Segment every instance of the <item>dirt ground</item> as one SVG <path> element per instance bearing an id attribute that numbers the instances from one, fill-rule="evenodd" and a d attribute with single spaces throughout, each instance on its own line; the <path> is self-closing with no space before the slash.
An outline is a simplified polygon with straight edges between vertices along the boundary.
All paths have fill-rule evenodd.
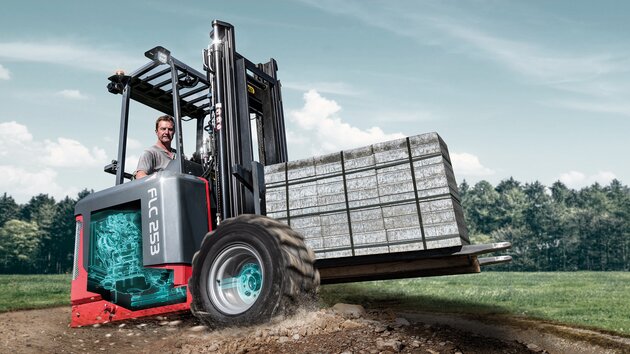
<path id="1" fill-rule="evenodd" d="M 4 313 L 0 315 L 0 342 L 3 353 L 97 353 L 104 352 L 127 353 L 340 353 L 485 353 L 630 353 L 630 339 L 596 331 L 579 329 L 531 320 L 508 318 L 469 317 L 430 313 L 396 313 L 387 309 L 369 309 L 365 312 L 361 306 L 339 304 L 332 308 L 300 312 L 295 316 L 285 319 L 277 319 L 268 324 L 236 329 L 209 330 L 188 313 L 178 315 L 112 323 L 81 328 L 69 328 L 70 307 Z"/>

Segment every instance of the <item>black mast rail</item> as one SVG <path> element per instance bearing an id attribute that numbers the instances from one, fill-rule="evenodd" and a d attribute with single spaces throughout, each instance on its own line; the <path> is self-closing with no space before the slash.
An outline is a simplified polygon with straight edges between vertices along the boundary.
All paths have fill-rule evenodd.
<path id="1" fill-rule="evenodd" d="M 213 29 L 210 35 L 212 43 L 205 60 L 209 79 L 212 83 L 212 104 L 215 108 L 217 148 L 217 176 L 218 214 L 222 220 L 245 213 L 264 213 L 264 186 L 262 165 L 284 162 L 288 159 L 280 86 L 277 76 L 277 65 L 274 59 L 264 64 L 254 64 L 236 52 L 233 25 L 220 21 L 213 21 Z M 254 144 L 250 114 L 256 115 L 257 144 L 259 153 L 258 162 L 254 160 L 253 150 Z"/>

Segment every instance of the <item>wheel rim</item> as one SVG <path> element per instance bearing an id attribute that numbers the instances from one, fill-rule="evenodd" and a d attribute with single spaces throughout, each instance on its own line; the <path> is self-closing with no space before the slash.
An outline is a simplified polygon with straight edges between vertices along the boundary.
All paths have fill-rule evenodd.
<path id="1" fill-rule="evenodd" d="M 211 300 L 214 306 L 220 311 L 226 314 L 234 315 L 242 313 L 248 310 L 257 300 L 262 288 L 264 271 L 260 255 L 251 246 L 241 243 L 230 245 L 220 252 L 213 262 L 209 273 L 208 284 L 208 288 Z"/>

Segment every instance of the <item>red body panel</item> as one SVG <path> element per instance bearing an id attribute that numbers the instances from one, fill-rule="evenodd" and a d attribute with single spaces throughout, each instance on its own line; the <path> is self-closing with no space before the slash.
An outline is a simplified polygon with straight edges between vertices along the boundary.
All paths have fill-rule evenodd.
<path id="1" fill-rule="evenodd" d="M 190 308 L 191 297 L 189 292 L 187 292 L 187 301 L 183 303 L 163 306 L 135 311 L 130 310 L 107 301 L 103 300 L 99 294 L 87 291 L 87 280 L 88 276 L 87 271 L 83 266 L 83 245 L 84 239 L 83 226 L 80 230 L 79 244 L 77 258 L 78 275 L 76 279 L 73 279 L 71 286 L 71 302 L 72 308 L 71 327 L 78 327 L 100 323 L 172 313 L 186 311 Z M 176 286 L 185 286 L 192 272 L 192 267 L 189 265 L 166 265 L 155 268 L 170 269 L 174 270 L 174 280 Z M 83 223 L 83 218 L 80 214 L 76 219 L 77 222 Z"/>
<path id="2" fill-rule="evenodd" d="M 72 314 L 71 327 L 78 327 L 100 323 L 104 323 L 123 320 L 130 319 L 188 311 L 190 307 L 190 294 L 186 303 L 177 304 L 158 307 L 136 311 L 129 310 L 123 307 L 116 305 L 104 300 L 100 300 L 72 306 Z"/>
<path id="3" fill-rule="evenodd" d="M 78 274 L 71 282 L 71 302 L 72 308 L 71 327 L 78 327 L 102 323 L 152 316 L 188 311 L 192 300 L 191 293 L 187 291 L 186 302 L 182 303 L 155 307 L 141 310 L 131 310 L 102 299 L 101 295 L 87 290 L 88 280 L 88 274 L 83 265 L 84 256 L 83 252 L 84 238 L 83 215 L 78 215 L 75 221 L 82 224 L 79 237 L 78 251 L 75 255 L 77 264 Z M 151 268 L 170 269 L 174 271 L 174 285 L 178 287 L 187 285 L 192 273 L 192 266 L 185 264 L 167 264 Z M 209 222 L 208 229 L 212 231 L 209 185 L 207 180 L 200 178 L 206 185 L 206 196 Z"/>

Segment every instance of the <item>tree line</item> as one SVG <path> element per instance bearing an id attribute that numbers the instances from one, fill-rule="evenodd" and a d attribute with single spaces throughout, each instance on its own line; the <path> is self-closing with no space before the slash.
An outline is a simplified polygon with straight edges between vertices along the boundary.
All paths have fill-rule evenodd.
<path id="1" fill-rule="evenodd" d="M 75 230 L 74 208 L 78 200 L 91 193 L 84 189 L 75 199 L 68 197 L 58 201 L 46 194 L 40 194 L 33 197 L 24 205 L 17 204 L 13 198 L 5 193 L 0 198 L 0 273 L 9 274 L 43 274 L 68 273 L 72 271 L 74 254 Z"/>
<path id="2" fill-rule="evenodd" d="M 630 271 L 630 189 L 615 179 L 607 187 L 597 183 L 579 190 L 570 189 L 559 181 L 547 187 L 538 182 L 522 184 L 512 178 L 502 181 L 495 187 L 483 180 L 471 187 L 464 181 L 459 187 L 468 228 L 474 243 L 482 243 L 508 241 L 512 243 L 512 249 L 507 252 L 513 256 L 513 261 L 506 265 L 495 266 L 497 270 L 538 271 L 567 271 L 586 270 L 609 271 Z"/>
<path id="3" fill-rule="evenodd" d="M 630 189 L 615 179 L 606 187 L 596 183 L 578 190 L 571 189 L 559 181 L 548 187 L 538 182 L 523 184 L 511 178 L 502 181 L 495 186 L 485 180 L 470 186 L 465 180 L 458 186 L 470 237 L 474 244 L 507 241 L 512 242 L 512 249 L 507 252 L 514 257 L 510 264 L 494 266 L 495 270 L 542 271 L 609 270 L 630 271 Z M 5 193 L 0 198 L 0 273 L 70 273 L 73 266 L 75 235 L 74 208 L 78 200 L 91 193 L 84 189 L 75 199 L 67 197 L 59 201 L 45 194 L 34 196 L 24 205 L 17 204 L 13 198 Z"/>

